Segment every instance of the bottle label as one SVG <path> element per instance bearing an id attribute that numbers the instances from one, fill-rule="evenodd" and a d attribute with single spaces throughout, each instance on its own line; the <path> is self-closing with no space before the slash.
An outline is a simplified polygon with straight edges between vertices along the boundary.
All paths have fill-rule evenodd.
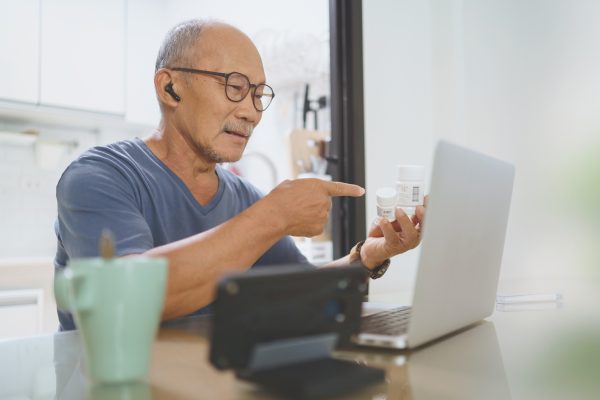
<path id="1" fill-rule="evenodd" d="M 379 217 L 388 219 L 390 222 L 395 220 L 395 208 L 393 207 L 379 207 L 378 205 L 377 210 L 377 214 Z"/>
<path id="2" fill-rule="evenodd" d="M 412 202 L 417 202 L 419 201 L 420 187 L 418 186 L 413 186 L 412 195 Z"/>
<path id="3" fill-rule="evenodd" d="M 424 195 L 423 190 L 423 186 L 420 184 L 415 184 L 397 183 L 398 199 L 398 206 L 415 206 L 423 204 L 423 199 Z"/>

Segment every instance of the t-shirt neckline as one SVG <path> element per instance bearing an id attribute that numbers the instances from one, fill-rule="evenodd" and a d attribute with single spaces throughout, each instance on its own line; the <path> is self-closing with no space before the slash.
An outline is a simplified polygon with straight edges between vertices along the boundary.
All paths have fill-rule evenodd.
<path id="1" fill-rule="evenodd" d="M 158 158 L 141 138 L 135 137 L 133 140 L 145 154 L 151 158 L 161 169 L 171 177 L 182 190 L 186 197 L 196 205 L 199 211 L 205 215 L 212 211 L 219 203 L 224 193 L 224 180 L 220 165 L 216 164 L 215 172 L 218 178 L 218 191 L 208 204 L 203 205 L 196 199 L 182 179 L 166 165 L 163 161 Z"/>

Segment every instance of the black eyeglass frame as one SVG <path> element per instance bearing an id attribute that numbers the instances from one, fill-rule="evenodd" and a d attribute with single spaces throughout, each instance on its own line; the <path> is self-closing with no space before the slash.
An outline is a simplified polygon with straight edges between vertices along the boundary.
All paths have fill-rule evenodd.
<path id="1" fill-rule="evenodd" d="M 251 91 L 253 98 L 255 97 L 257 88 L 261 86 L 269 88 L 271 92 L 270 98 L 271 98 L 270 102 L 263 109 L 259 109 L 253 99 L 252 104 L 259 113 L 265 111 L 271 104 L 275 96 L 273 88 L 267 84 L 263 83 L 259 84 L 253 84 L 245 74 L 235 71 L 227 73 L 181 67 L 171 67 L 170 70 L 196 74 L 202 74 L 222 77 L 225 78 L 225 94 L 228 100 L 235 102 L 242 102 Z M 241 75 L 248 83 L 248 91 L 238 100 L 232 99 L 228 94 L 227 90 L 229 79 L 234 74 Z"/>

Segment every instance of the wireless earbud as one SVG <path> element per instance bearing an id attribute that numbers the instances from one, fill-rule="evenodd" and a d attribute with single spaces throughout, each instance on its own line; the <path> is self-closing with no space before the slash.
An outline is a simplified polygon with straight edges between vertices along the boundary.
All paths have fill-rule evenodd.
<path id="1" fill-rule="evenodd" d="M 174 91 L 172 82 L 171 82 L 167 84 L 164 89 L 167 93 L 171 95 L 171 97 L 178 102 L 181 101 L 181 97 Z"/>

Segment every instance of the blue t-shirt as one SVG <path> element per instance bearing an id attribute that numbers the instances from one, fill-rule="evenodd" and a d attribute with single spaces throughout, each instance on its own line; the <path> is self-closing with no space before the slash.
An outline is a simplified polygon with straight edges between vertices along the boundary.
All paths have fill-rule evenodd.
<path id="1" fill-rule="evenodd" d="M 58 243 L 54 265 L 57 270 L 65 267 L 70 258 L 98 257 L 98 242 L 102 230 L 108 228 L 115 237 L 115 251 L 118 256 L 138 253 L 200 233 L 225 222 L 246 209 L 262 197 L 259 191 L 249 183 L 217 165 L 216 172 L 219 179 L 218 192 L 205 207 L 199 203 L 179 177 L 155 156 L 141 139 L 137 138 L 93 148 L 84 153 L 66 169 L 57 185 L 58 216 L 55 226 Z M 297 263 L 307 263 L 306 259 L 299 251 L 290 237 L 284 237 L 269 249 L 254 265 Z M 59 310 L 60 330 L 76 329 L 72 316 Z M 209 305 L 193 313 L 207 313 Z"/>

